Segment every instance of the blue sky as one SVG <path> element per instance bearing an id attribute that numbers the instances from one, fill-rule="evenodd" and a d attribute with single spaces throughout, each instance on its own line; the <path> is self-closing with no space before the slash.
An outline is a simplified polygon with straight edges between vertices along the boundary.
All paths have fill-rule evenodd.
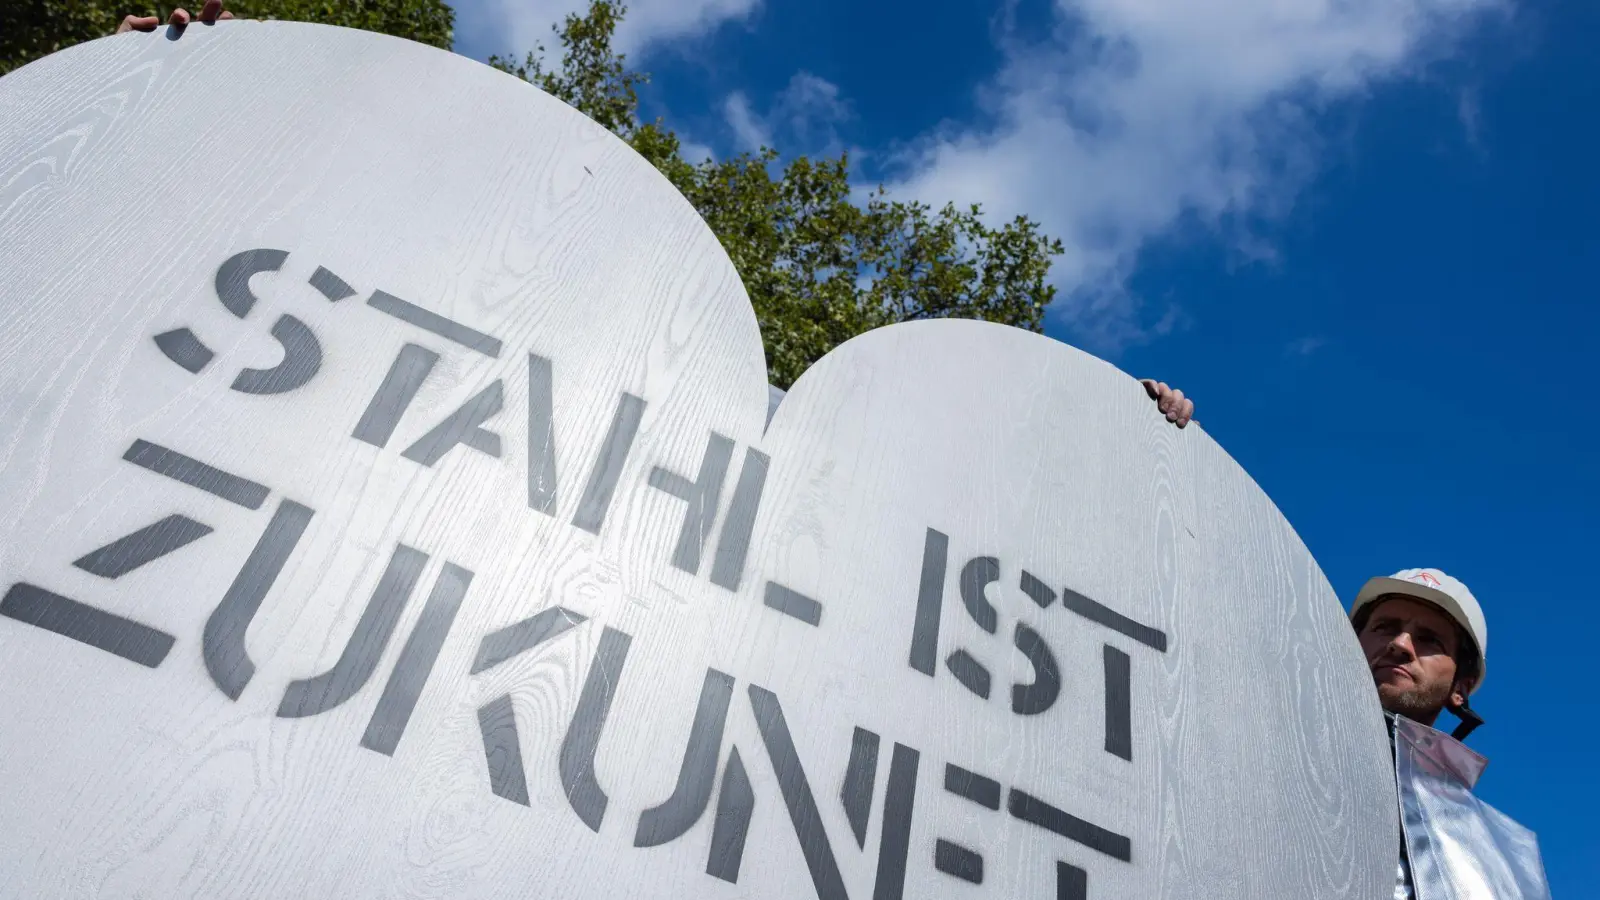
<path id="1" fill-rule="evenodd" d="M 1555 897 L 1585 896 L 1600 879 L 1594 656 L 1596 506 L 1600 493 L 1594 347 L 1600 323 L 1592 272 L 1600 262 L 1600 55 L 1600 6 L 1588 0 L 1542 3 L 1489 0 L 1021 0 L 1015 3 L 883 0 L 858 9 L 839 0 L 638 0 L 620 38 L 637 66 L 654 74 L 643 104 L 704 152 L 725 155 L 768 140 L 789 154 L 852 150 L 864 183 L 882 181 L 901 197 L 982 202 L 997 214 L 1030 214 L 1066 241 L 1048 332 L 1139 374 L 1167 379 L 1195 397 L 1203 425 L 1252 474 L 1294 524 L 1341 595 L 1351 597 L 1368 575 L 1434 565 L 1467 581 L 1490 618 L 1490 678 L 1473 703 L 1489 722 L 1469 743 L 1492 758 L 1480 795 L 1539 833 Z M 477 57 L 526 49 L 579 0 L 470 0 L 458 4 L 458 51 Z"/>

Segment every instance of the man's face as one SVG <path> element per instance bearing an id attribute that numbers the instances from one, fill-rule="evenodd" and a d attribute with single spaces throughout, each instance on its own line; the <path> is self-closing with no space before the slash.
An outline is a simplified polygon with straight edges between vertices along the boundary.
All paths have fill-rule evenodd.
<path id="1" fill-rule="evenodd" d="M 1377 602 L 1358 637 L 1374 679 L 1382 707 L 1387 711 L 1400 714 L 1426 725 L 1432 725 L 1439 713 L 1448 704 L 1460 705 L 1466 698 L 1456 690 L 1458 633 L 1455 623 L 1433 604 L 1401 596 L 1390 596 Z"/>

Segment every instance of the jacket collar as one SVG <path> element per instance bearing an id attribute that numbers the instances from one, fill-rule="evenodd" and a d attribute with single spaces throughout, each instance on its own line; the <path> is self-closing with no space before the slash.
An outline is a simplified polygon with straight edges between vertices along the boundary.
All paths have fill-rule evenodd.
<path id="1" fill-rule="evenodd" d="M 1469 790 L 1473 789 L 1488 764 L 1488 759 L 1442 731 L 1420 724 L 1401 715 L 1385 712 L 1393 739 L 1409 748 L 1418 763 L 1439 774 L 1447 775 Z"/>

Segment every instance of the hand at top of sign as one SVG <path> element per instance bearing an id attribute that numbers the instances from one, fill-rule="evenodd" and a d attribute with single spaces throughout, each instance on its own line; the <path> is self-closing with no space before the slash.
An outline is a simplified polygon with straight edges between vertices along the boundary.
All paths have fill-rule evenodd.
<path id="1" fill-rule="evenodd" d="M 161 23 L 157 16 L 143 16 L 127 15 L 119 25 L 116 33 L 120 34 L 135 30 L 147 32 L 152 31 Z M 223 9 L 223 0 L 205 0 L 198 18 L 204 24 L 212 24 L 220 20 L 233 19 L 232 13 Z M 168 19 L 168 24 L 177 27 L 184 27 L 194 19 L 188 11 L 180 7 L 173 10 Z"/>
<path id="2" fill-rule="evenodd" d="M 1165 383 L 1147 379 L 1140 379 L 1150 398 L 1157 400 L 1159 411 L 1165 415 L 1168 421 L 1175 424 L 1182 429 L 1192 420 L 1195 407 L 1193 401 L 1187 398 L 1181 390 L 1171 388 Z"/>

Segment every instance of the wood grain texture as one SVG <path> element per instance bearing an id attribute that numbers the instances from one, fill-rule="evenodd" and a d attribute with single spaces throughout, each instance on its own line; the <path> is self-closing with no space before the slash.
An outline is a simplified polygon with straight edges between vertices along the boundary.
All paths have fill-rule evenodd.
<path id="1" fill-rule="evenodd" d="M 1396 821 L 1377 703 L 1340 606 L 1303 544 L 1256 485 L 1201 429 L 1167 427 L 1127 375 L 1059 343 L 1002 326 L 947 321 L 893 327 L 852 340 L 809 371 L 771 415 L 756 320 L 729 260 L 688 204 L 624 144 L 550 97 L 475 62 L 395 39 L 325 27 L 244 22 L 92 42 L 26 66 L 0 83 L 0 546 L 0 591 L 27 584 L 109 613 L 47 628 L 18 601 L 0 623 L 0 823 L 0 881 L 2 897 L 699 898 L 1065 896 L 1083 882 L 1090 898 L 1379 898 L 1392 879 Z M 173 638 L 165 658 L 137 664 L 81 638 L 122 618 Z M 739 484 L 761 486 L 736 590 L 712 582 L 713 562 L 751 516 L 732 499 Z M 225 262 L 250 249 L 287 251 L 249 281 L 216 280 Z M 987 673 L 993 689 L 980 699 L 945 664 L 958 650 Z M 213 468 L 127 461 L 140 440 Z M 934 666 L 910 664 L 922 583 L 926 628 Z M 684 571 L 686 524 L 702 521 L 696 571 Z M 213 356 L 168 355 L 185 327 Z M 1127 709 L 1104 685 L 1126 657 Z M 470 571 L 459 612 L 439 585 Z M 268 524 L 308 509 L 298 540 Z M 860 728 L 876 737 L 872 764 L 856 759 Z M 182 546 L 151 524 L 187 519 Z M 593 530 L 575 526 L 580 507 L 605 514 Z"/>

